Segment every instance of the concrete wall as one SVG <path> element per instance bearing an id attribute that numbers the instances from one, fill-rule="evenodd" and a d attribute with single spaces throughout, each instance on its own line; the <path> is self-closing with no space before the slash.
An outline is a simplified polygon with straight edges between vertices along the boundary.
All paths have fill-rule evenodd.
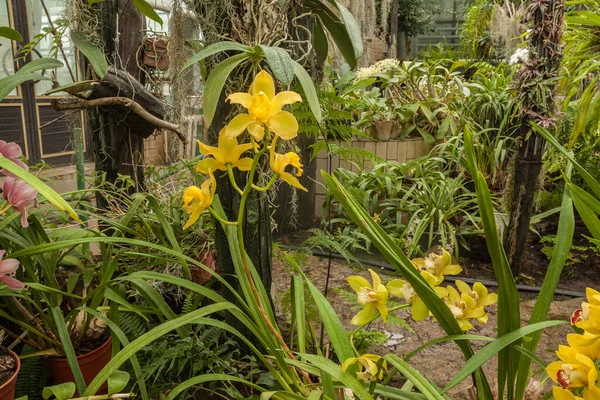
<path id="1" fill-rule="evenodd" d="M 368 141 L 358 140 L 351 142 L 342 142 L 330 141 L 343 147 L 349 145 L 354 148 L 367 150 L 387 161 L 392 161 L 403 162 L 415 159 L 427 154 L 431 149 L 431 145 L 427 144 L 422 138 L 408 138 L 410 139 L 383 141 Z M 330 173 L 338 168 L 343 168 L 356 172 L 360 171 L 358 167 L 348 163 L 338 156 L 333 156 L 331 162 L 331 170 L 329 167 L 329 158 L 327 152 L 323 151 L 317 157 L 317 177 L 315 209 L 315 216 L 322 217 L 322 210 L 325 199 L 326 193 L 320 171 L 324 170 Z M 361 169 L 369 169 L 373 167 L 372 162 L 366 162 Z"/>

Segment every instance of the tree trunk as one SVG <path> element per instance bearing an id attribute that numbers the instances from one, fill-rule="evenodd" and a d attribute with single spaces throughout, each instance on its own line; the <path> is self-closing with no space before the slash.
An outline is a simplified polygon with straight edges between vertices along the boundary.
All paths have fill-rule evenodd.
<path id="1" fill-rule="evenodd" d="M 392 0 L 391 12 L 389 28 L 389 38 L 388 42 L 389 54 L 389 58 L 398 58 L 398 14 L 399 0 Z M 386 16 L 382 16 L 383 18 L 387 18 Z"/>
<path id="2" fill-rule="evenodd" d="M 545 142 L 543 138 L 530 128 L 532 122 L 549 129 L 556 126 L 556 101 L 554 93 L 556 80 L 562 58 L 562 29 L 565 5 L 564 0 L 549 0 L 545 2 L 533 2 L 528 5 L 525 20 L 531 23 L 530 41 L 528 47 L 529 57 L 515 75 L 513 83 L 521 106 L 519 148 L 514 162 L 513 181 L 509 183 L 511 191 L 509 224 L 505 233 L 504 245 L 512 272 L 516 276 L 520 273 L 525 260 L 530 222 L 533 210 L 535 192 L 541 169 Z"/>
<path id="3" fill-rule="evenodd" d="M 97 109 L 89 112 L 89 123 L 93 133 L 94 149 L 96 164 L 96 171 L 104 173 L 104 179 L 108 182 L 113 184 L 117 181 L 119 174 L 131 176 L 135 183 L 131 190 L 141 190 L 144 186 L 144 175 L 143 158 L 144 154 L 143 137 L 106 111 Z M 123 69 L 136 79 L 140 80 L 140 70 L 137 57 L 139 47 L 142 43 L 145 24 L 145 18 L 134 6 L 131 0 L 105 0 L 99 4 L 101 33 L 109 63 Z M 98 207 L 102 209 L 109 205 L 100 194 L 97 199 Z"/>

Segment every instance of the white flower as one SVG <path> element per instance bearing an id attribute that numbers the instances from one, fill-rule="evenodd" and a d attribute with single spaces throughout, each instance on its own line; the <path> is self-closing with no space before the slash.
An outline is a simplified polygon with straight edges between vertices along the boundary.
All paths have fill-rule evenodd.
<path id="1" fill-rule="evenodd" d="M 356 72 L 356 76 L 355 80 L 358 81 L 380 74 L 382 74 L 392 70 L 400 68 L 400 62 L 396 59 L 384 59 L 379 61 L 368 67 L 358 69 Z"/>
<path id="2" fill-rule="evenodd" d="M 523 62 L 527 61 L 529 57 L 529 53 L 528 49 L 524 48 L 520 48 L 515 51 L 515 53 L 510 57 L 509 64 L 510 65 L 514 65 Z"/>

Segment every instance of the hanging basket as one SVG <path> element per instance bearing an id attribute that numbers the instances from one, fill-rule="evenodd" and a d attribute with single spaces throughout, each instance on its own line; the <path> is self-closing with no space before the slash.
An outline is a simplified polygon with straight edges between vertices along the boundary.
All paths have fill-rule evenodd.
<path id="1" fill-rule="evenodd" d="M 168 70 L 169 65 L 168 52 L 168 38 L 164 37 L 150 37 L 145 39 L 144 44 L 144 51 L 143 64 L 148 67 L 163 70 Z"/>

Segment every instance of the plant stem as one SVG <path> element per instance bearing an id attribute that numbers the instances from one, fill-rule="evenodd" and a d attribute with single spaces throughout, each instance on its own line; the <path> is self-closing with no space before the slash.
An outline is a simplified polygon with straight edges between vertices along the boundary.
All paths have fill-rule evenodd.
<path id="1" fill-rule="evenodd" d="M 276 180 L 278 176 L 277 174 L 274 174 L 271 178 L 270 180 L 265 187 L 260 187 L 256 185 L 252 184 L 252 189 L 261 192 L 265 192 L 269 190 Z"/>
<path id="2" fill-rule="evenodd" d="M 240 195 L 243 195 L 243 193 L 242 189 L 240 189 L 235 180 L 235 177 L 233 173 L 232 165 L 228 163 L 227 166 L 227 170 L 231 185 Z"/>
<path id="3" fill-rule="evenodd" d="M 223 224 L 228 225 L 232 225 L 237 226 L 239 222 L 235 221 L 229 221 L 222 218 L 214 211 L 212 207 L 209 207 L 208 209 L 212 216 L 216 219 Z"/>

